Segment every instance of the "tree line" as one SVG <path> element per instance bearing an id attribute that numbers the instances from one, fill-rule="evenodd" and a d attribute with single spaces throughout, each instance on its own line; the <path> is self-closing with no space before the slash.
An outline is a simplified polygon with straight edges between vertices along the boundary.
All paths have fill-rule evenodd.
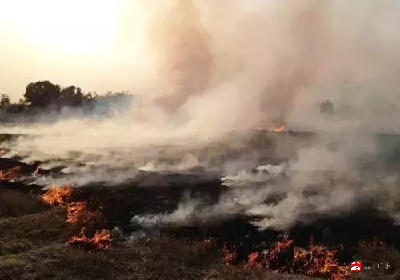
<path id="1" fill-rule="evenodd" d="M 118 110 L 128 107 L 133 96 L 126 92 L 115 93 L 109 92 L 104 95 L 98 95 L 95 93 L 84 93 L 81 88 L 73 85 L 63 88 L 59 85 L 46 80 L 29 83 L 26 87 L 23 97 L 17 103 L 12 103 L 10 97 L 3 93 L 0 98 L 0 122 L 9 122 L 19 115 L 23 115 L 29 118 L 36 115 L 44 115 L 50 113 L 61 113 L 65 108 L 75 110 L 80 109 L 86 113 L 95 113 L 102 116 L 107 116 L 115 106 Z M 319 111 L 323 114 L 332 114 L 335 112 L 334 105 L 330 100 L 324 100 L 320 105 Z"/>
<path id="2" fill-rule="evenodd" d="M 3 116 L 16 115 L 30 115 L 45 114 L 50 112 L 55 113 L 60 113 L 63 109 L 68 108 L 73 110 L 79 108 L 88 111 L 94 110 L 97 103 L 101 102 L 105 111 L 108 103 L 109 107 L 111 103 L 122 103 L 128 98 L 133 96 L 126 92 L 115 93 L 109 92 L 105 95 L 98 95 L 95 93 L 84 93 L 81 88 L 73 85 L 65 87 L 62 87 L 47 80 L 29 83 L 26 87 L 23 97 L 17 102 L 13 103 L 7 94 L 2 94 L 0 98 L 0 110 Z"/>

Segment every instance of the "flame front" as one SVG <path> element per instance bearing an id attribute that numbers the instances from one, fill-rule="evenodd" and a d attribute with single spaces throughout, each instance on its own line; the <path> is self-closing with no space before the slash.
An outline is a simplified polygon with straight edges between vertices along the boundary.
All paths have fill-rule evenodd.
<path id="1" fill-rule="evenodd" d="M 315 245 L 314 246 L 312 238 L 308 248 L 306 249 L 294 248 L 293 241 L 287 238 L 283 238 L 283 239 L 273 244 L 270 249 L 261 253 L 259 252 L 253 252 L 248 255 L 248 261 L 244 265 L 245 268 L 258 269 L 258 270 L 267 268 L 276 270 L 279 272 L 288 272 L 292 271 L 296 273 L 310 276 L 327 277 L 331 279 L 341 279 L 349 277 L 347 266 L 342 266 L 338 264 L 335 258 L 336 250 L 329 250 L 323 246 Z M 223 246 L 224 262 L 231 264 L 235 261 L 237 254 L 226 249 L 226 245 Z"/>
<path id="2" fill-rule="evenodd" d="M 47 192 L 41 196 L 43 200 L 47 203 L 51 205 L 56 205 L 67 206 L 71 198 L 72 190 L 73 189 L 69 186 L 51 186 Z"/>
<path id="3" fill-rule="evenodd" d="M 93 238 L 88 238 L 85 233 L 85 228 L 82 228 L 82 229 L 79 235 L 73 236 L 70 239 L 66 244 L 75 245 L 79 247 L 83 247 L 96 250 L 105 250 L 110 249 L 111 245 L 112 239 L 111 235 L 109 231 L 104 229 L 100 231 L 96 231 Z"/>
<path id="4" fill-rule="evenodd" d="M 17 179 L 22 173 L 22 168 L 19 166 L 15 166 L 17 167 L 14 167 L 5 171 L 1 170 L 0 171 L 0 180 L 3 180 L 8 181 Z"/>
<path id="5" fill-rule="evenodd" d="M 294 256 L 294 262 L 297 267 L 296 267 L 295 271 L 311 276 L 329 276 L 333 279 L 337 279 L 344 278 L 348 277 L 348 271 L 347 267 L 338 265 L 337 261 L 335 259 L 335 255 L 338 250 L 329 250 L 321 246 L 316 246 L 311 243 L 307 250 L 301 249 L 295 249 Z"/>
<path id="6" fill-rule="evenodd" d="M 85 202 L 79 201 L 77 202 L 72 202 L 68 204 L 67 209 L 67 217 L 66 222 L 69 223 L 80 223 L 84 224 L 88 222 L 94 215 L 95 214 L 87 209 L 87 203 Z"/>
<path id="7" fill-rule="evenodd" d="M 266 131 L 275 132 L 282 132 L 286 131 L 286 126 L 284 125 L 279 125 L 281 126 L 277 126 L 272 128 L 268 128 L 262 127 L 256 128 L 256 130 Z"/>
<path id="8" fill-rule="evenodd" d="M 80 234 L 72 236 L 67 242 L 67 244 L 75 245 L 93 250 L 102 250 L 109 249 L 111 246 L 112 237 L 109 231 L 104 229 L 95 232 L 93 238 L 88 238 L 86 234 L 86 225 L 90 224 L 95 216 L 95 212 L 90 211 L 87 206 L 87 202 L 81 201 L 71 202 L 72 188 L 68 186 L 58 187 L 53 185 L 41 198 L 47 203 L 51 205 L 59 205 L 67 210 L 66 223 L 75 224 L 82 226 Z"/>
<path id="9" fill-rule="evenodd" d="M 281 125 L 281 126 L 276 127 L 272 129 L 272 131 L 279 132 L 287 131 L 286 130 L 286 129 L 285 125 Z"/>
<path id="10" fill-rule="evenodd" d="M 229 250 L 226 243 L 225 242 L 223 248 L 224 262 L 227 264 L 231 264 L 236 260 L 237 256 L 237 254 L 235 250 Z"/>

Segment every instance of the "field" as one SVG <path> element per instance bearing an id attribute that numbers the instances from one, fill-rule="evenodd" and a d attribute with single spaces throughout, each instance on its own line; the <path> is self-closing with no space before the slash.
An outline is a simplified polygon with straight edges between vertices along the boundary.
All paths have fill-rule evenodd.
<path id="1" fill-rule="evenodd" d="M 400 244 L 399 240 L 400 228 L 384 211 L 378 211 L 366 205 L 337 217 L 321 217 L 310 225 L 297 225 L 284 232 L 271 230 L 259 231 L 251 222 L 255 217 L 237 215 L 224 219 L 185 225 L 165 225 L 153 228 L 146 228 L 132 222 L 132 216 L 141 214 L 170 212 L 176 209 L 184 193 L 189 190 L 197 196 L 206 197 L 211 201 L 216 200 L 227 190 L 218 177 L 209 177 L 200 180 L 197 175 L 165 174 L 145 172 L 141 175 L 142 181 L 147 181 L 146 187 L 137 183 L 127 183 L 116 186 L 90 185 L 79 188 L 56 188 L 44 190 L 46 186 L 28 185 L 22 178 L 36 175 L 47 176 L 59 170 L 40 170 L 40 162 L 30 165 L 22 163 L 16 158 L 0 158 L 1 179 L 0 188 L 0 279 L 249 279 L 304 279 L 313 278 L 396 279 L 400 276 Z M 310 135 L 290 136 L 279 141 L 298 143 L 308 139 Z M 360 272 L 350 272 L 351 261 L 361 261 L 364 269 Z M 288 158 L 297 146 L 293 144 L 293 151 L 287 151 Z M 164 182 L 164 185 L 156 184 L 152 185 L 148 182 Z M 4 141 L 10 140 L 10 136 L 3 136 Z"/>

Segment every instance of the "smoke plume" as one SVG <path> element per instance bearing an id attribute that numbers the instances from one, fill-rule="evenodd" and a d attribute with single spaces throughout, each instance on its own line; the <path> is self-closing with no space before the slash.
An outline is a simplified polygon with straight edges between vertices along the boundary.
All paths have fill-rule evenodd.
<path id="1" fill-rule="evenodd" d="M 96 120 L 61 120 L 55 124 L 24 127 L 1 128 L 1 132 L 25 134 L 8 144 L 9 156 L 17 154 L 27 161 L 40 161 L 49 167 L 56 162 L 65 167 L 65 177 L 56 180 L 79 185 L 95 182 L 120 182 L 135 178 L 142 170 L 184 172 L 199 167 L 204 171 L 218 170 L 229 189 L 217 204 L 206 205 L 200 200 L 185 199 L 175 212 L 149 217 L 134 217 L 135 221 L 151 224 L 161 222 L 183 222 L 226 217 L 233 214 L 252 214 L 262 218 L 256 223 L 261 227 L 287 228 L 298 222 L 309 222 L 321 215 L 336 215 L 372 201 L 377 206 L 387 205 L 395 215 L 392 198 L 396 196 L 396 173 L 388 169 L 388 161 L 398 140 L 382 142 L 377 133 L 400 133 L 399 106 L 400 34 L 392 31 L 399 28 L 400 3 L 395 0 L 375 1 L 371 0 L 335 1 L 304 0 L 300 1 L 245 0 L 223 1 L 154 1 L 141 5 L 150 16 L 146 25 L 149 36 L 145 55 L 156 67 L 147 72 L 153 91 L 135 92 L 135 99 L 129 111 L 111 118 Z M 291 140 L 287 137 L 274 136 L 274 156 L 291 159 L 272 167 L 273 162 L 260 161 L 259 153 L 248 140 L 248 129 L 256 127 L 271 128 L 285 123 L 288 129 L 313 131 L 316 135 L 310 140 Z M 333 114 L 321 114 L 319 103 L 328 99 L 333 103 Z M 233 159 L 224 159 L 223 154 L 229 150 L 243 151 Z M 228 135 L 231 129 L 238 129 L 234 137 Z M 265 166 L 251 172 L 253 166 Z"/>

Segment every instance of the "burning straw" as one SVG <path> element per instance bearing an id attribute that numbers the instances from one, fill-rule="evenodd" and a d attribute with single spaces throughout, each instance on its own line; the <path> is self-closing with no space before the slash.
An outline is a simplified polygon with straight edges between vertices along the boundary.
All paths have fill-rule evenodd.
<path id="1" fill-rule="evenodd" d="M 5 171 L 1 170 L 0 171 L 0 180 L 9 181 L 14 180 L 20 177 L 22 173 L 22 170 L 20 166 L 16 166 L 16 167 L 11 168 Z"/>
<path id="2" fill-rule="evenodd" d="M 96 213 L 89 210 L 87 206 L 87 202 L 83 201 L 71 202 L 72 187 L 68 186 L 58 187 L 49 187 L 51 188 L 41 197 L 45 202 L 51 205 L 59 205 L 67 210 L 67 214 L 66 223 L 81 225 L 81 230 L 79 234 L 73 236 L 68 240 L 66 244 L 75 245 L 79 248 L 84 248 L 90 250 L 105 250 L 110 249 L 111 245 L 112 237 L 109 231 L 105 229 L 99 230 L 95 232 L 93 237 L 87 237 L 87 230 L 86 226 L 95 221 Z"/>
<path id="3" fill-rule="evenodd" d="M 69 186 L 59 186 L 61 187 L 55 186 L 51 186 L 48 191 L 44 194 L 43 193 L 42 198 L 47 204 L 54 205 L 66 206 L 68 205 L 71 198 L 72 190 L 73 189 Z"/>
<path id="4" fill-rule="evenodd" d="M 82 228 L 82 229 L 79 235 L 73 236 L 67 241 L 67 244 L 74 245 L 78 247 L 79 248 L 84 248 L 90 250 L 107 250 L 111 248 L 112 237 L 109 231 L 104 229 L 99 231 L 96 231 L 93 237 L 91 238 L 87 237 L 86 233 L 85 232 L 86 228 Z"/>
<path id="5" fill-rule="evenodd" d="M 348 267 L 339 265 L 334 257 L 338 250 L 330 250 L 320 245 L 314 245 L 313 238 L 311 238 L 310 245 L 306 249 L 294 247 L 294 241 L 287 238 L 283 238 L 272 245 L 269 250 L 261 252 L 253 252 L 248 255 L 248 259 L 244 266 L 247 269 L 256 269 L 260 270 L 265 269 L 272 269 L 278 272 L 286 272 L 319 277 L 328 277 L 331 279 L 338 279 L 349 278 Z M 225 264 L 233 264 L 237 259 L 237 254 L 235 250 L 228 250 L 225 243 L 223 248 L 224 260 Z"/>

